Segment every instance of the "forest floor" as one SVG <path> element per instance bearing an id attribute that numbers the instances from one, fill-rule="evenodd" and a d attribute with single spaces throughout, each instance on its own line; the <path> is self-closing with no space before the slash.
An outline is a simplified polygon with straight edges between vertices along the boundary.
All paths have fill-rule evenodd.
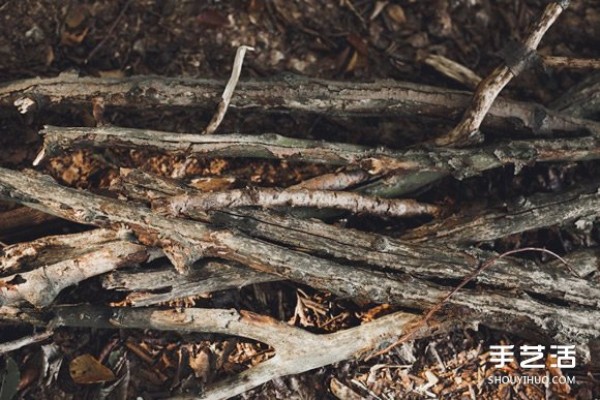
<path id="1" fill-rule="evenodd" d="M 204 2 L 165 0 L 90 1 L 6 0 L 0 5 L 0 83 L 34 77 L 51 77 L 67 72 L 96 77 L 124 77 L 136 75 L 206 78 L 227 81 L 237 46 L 253 46 L 244 62 L 241 79 L 292 77 L 296 75 L 347 81 L 366 81 L 384 78 L 463 90 L 469 89 L 444 76 L 424 62 L 430 54 L 443 55 L 486 77 L 501 60 L 502 51 L 509 42 L 521 39 L 546 3 L 538 0 L 410 0 L 388 1 L 344 0 L 229 0 Z M 489 384 L 485 378 L 491 373 L 489 345 L 501 344 L 521 345 L 528 342 L 515 335 L 481 326 L 410 342 L 368 361 L 350 360 L 294 376 L 279 378 L 241 396 L 250 399 L 398 398 L 591 399 L 600 397 L 600 375 L 589 365 L 579 365 L 568 373 L 578 379 L 575 385 Z M 181 335 L 154 331 L 60 328 L 49 341 L 10 353 L 20 369 L 19 391 L 24 398 L 98 398 L 99 385 L 77 385 L 68 373 L 69 361 L 86 352 L 100 358 L 119 353 L 128 360 L 128 382 L 105 391 L 115 398 L 155 398 L 196 392 L 205 385 L 265 360 L 272 355 L 268 347 L 248 340 L 196 334 Z M 203 306 L 252 310 L 322 334 L 350 327 L 394 311 L 393 306 L 357 303 L 287 281 L 260 284 L 188 299 L 175 304 L 180 307 Z M 256 133 L 273 132 L 288 136 L 400 148 L 438 135 L 452 126 L 428 121 L 396 121 L 393 117 L 349 119 L 293 112 L 266 114 L 230 109 L 220 129 L 224 132 Z M 458 208 L 464 204 L 492 204 L 537 192 L 555 192 L 588 182 L 600 173 L 600 161 L 578 163 L 531 165 L 515 174 L 514 167 L 499 168 L 462 181 L 450 178 L 419 194 L 417 199 Z M 204 177 L 232 177 L 235 186 L 285 187 L 332 170 L 328 167 L 280 161 L 215 159 L 189 161 L 179 156 L 116 152 L 122 165 L 188 181 Z M 29 116 L 4 112 L 0 120 L 0 166 L 13 169 L 30 168 L 43 140 L 37 133 L 43 125 L 95 126 L 93 110 L 65 107 Z M 545 36 L 538 54 L 600 59 L 600 7 L 596 1 L 574 1 Z M 110 161 L 83 150 L 49 160 L 41 169 L 65 185 L 103 193 L 119 172 Z M 501 96 L 548 105 L 592 72 L 538 67 L 523 72 L 503 92 Z M 112 125 L 178 132 L 200 132 L 211 117 L 212 110 L 127 110 L 107 108 L 103 117 Z M 600 235 L 596 229 L 586 239 L 558 227 L 544 228 L 481 245 L 498 253 L 520 247 L 543 247 L 560 254 L 599 243 Z M 120 292 L 106 292 L 95 277 L 61 293 L 57 303 L 117 304 L 124 298 Z M 348 216 L 337 224 L 398 237 L 407 227 L 404 222 L 364 216 Z M 88 229 L 68 221 L 54 221 L 39 228 L 0 239 L 5 244 Z M 2 342 L 32 332 L 3 325 Z M 505 368 L 508 374 L 549 374 L 546 370 L 525 370 L 513 363 Z M 63 360 L 56 379 L 45 379 L 57 359 Z M 526 257 L 546 262 L 548 255 L 535 253 Z"/>

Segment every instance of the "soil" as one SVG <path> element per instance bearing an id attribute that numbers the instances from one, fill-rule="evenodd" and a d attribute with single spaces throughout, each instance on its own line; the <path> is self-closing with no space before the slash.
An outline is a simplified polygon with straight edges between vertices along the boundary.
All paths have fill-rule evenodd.
<path id="1" fill-rule="evenodd" d="M 71 70 L 83 76 L 118 77 L 146 74 L 228 79 L 237 46 L 253 46 L 244 63 L 241 79 L 278 77 L 292 74 L 351 81 L 385 78 L 466 90 L 461 84 L 443 76 L 422 61 L 430 54 L 444 55 L 485 77 L 502 59 L 502 51 L 510 42 L 521 40 L 546 3 L 538 0 L 410 0 L 388 1 L 344 0 L 228 0 L 203 2 L 167 0 L 88 1 L 6 0 L 0 6 L 0 83 L 37 76 L 51 77 Z M 204 385 L 255 364 L 272 355 L 263 345 L 236 339 L 196 335 L 183 336 L 146 331 L 104 331 L 61 329 L 43 346 L 31 346 L 11 354 L 21 371 L 20 395 L 24 398 L 98 398 L 99 387 L 74 384 L 68 372 L 68 362 L 82 353 L 127 358 L 129 383 L 113 389 L 113 398 L 159 398 L 167 395 L 198 392 Z M 545 399 L 550 390 L 540 385 L 491 385 L 483 383 L 490 344 L 524 344 L 523 338 L 482 327 L 406 344 L 390 353 L 368 361 L 348 361 L 297 376 L 278 379 L 241 396 L 248 399 L 295 398 L 406 398 L 516 398 Z M 66 185 L 102 192 L 119 170 L 111 160 L 118 159 L 120 166 L 141 168 L 165 176 L 188 180 L 214 176 L 233 178 L 232 187 L 259 186 L 288 186 L 331 170 L 325 167 L 272 161 L 188 160 L 172 156 L 131 152 L 99 156 L 81 151 L 51 160 L 42 169 Z M 393 311 L 390 307 L 352 303 L 306 287 L 286 282 L 257 285 L 190 300 L 178 306 L 234 307 L 271 315 L 319 333 L 342 329 Z M 401 147 L 414 141 L 414 132 L 427 139 L 448 127 L 415 122 L 400 125 L 393 118 L 352 120 L 291 113 L 264 116 L 232 110 L 220 129 L 245 133 L 272 132 L 292 136 Z M 456 207 L 490 204 L 540 191 L 553 192 L 593 180 L 599 173 L 600 162 L 583 162 L 579 164 L 530 166 L 517 173 L 509 167 L 460 182 L 449 178 L 431 190 L 419 194 L 419 199 Z M 0 110 L 0 166 L 15 169 L 29 168 L 42 143 L 37 133 L 43 125 L 94 126 L 91 105 L 89 109 L 58 108 L 23 117 L 14 110 Z M 594 0 L 575 0 L 545 36 L 539 49 L 539 54 L 600 59 L 600 5 Z M 541 65 L 526 71 L 510 83 L 503 96 L 547 105 L 592 72 L 588 70 L 544 69 Z M 212 117 L 212 110 L 107 110 L 104 117 L 109 124 L 183 132 L 199 132 Z M 592 245 L 600 240 L 597 229 L 584 238 L 564 229 L 552 227 L 482 245 L 498 251 L 537 245 L 561 253 Z M 600 396 L 600 373 L 587 364 L 568 372 L 579 382 L 571 387 L 552 387 L 552 398 L 592 399 Z M 95 303 L 119 302 L 118 293 L 103 293 L 96 279 L 62 293 L 58 301 L 67 304 L 90 300 L 90 293 L 96 293 Z M 351 217 L 335 223 L 399 236 L 406 226 L 382 219 Z M 64 359 L 56 378 L 44 377 L 55 359 Z M 304 319 L 294 313 L 299 297 L 309 301 Z M 3 327 L 2 342 L 28 333 Z M 68 222 L 56 228 L 63 232 L 75 232 L 82 228 Z M 58 233 L 50 228 L 18 240 Z M 46 354 L 50 345 L 56 353 L 51 357 Z M 522 373 L 518 366 L 506 373 Z"/>

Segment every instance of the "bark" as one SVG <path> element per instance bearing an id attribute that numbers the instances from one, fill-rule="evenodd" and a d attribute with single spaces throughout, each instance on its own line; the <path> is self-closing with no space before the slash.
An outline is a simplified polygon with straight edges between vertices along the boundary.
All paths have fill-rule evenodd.
<path id="1" fill-rule="evenodd" d="M 254 206 L 252 207 L 272 208 L 284 206 L 289 207 L 306 207 L 329 208 L 349 211 L 353 213 L 371 214 L 386 217 L 410 217 L 420 215 L 438 215 L 440 211 L 439 207 L 431 204 L 420 203 L 410 199 L 388 199 L 373 197 L 351 192 L 307 189 L 291 189 L 252 188 L 206 193 L 185 194 L 156 200 L 151 203 L 154 211 L 163 214 L 176 216 L 181 215 L 191 216 L 199 212 L 221 209 L 227 209 Z"/>
<path id="2" fill-rule="evenodd" d="M 505 206 L 506 210 L 499 211 L 478 210 L 477 215 L 456 215 L 441 221 L 421 226 L 404 235 L 403 239 L 414 242 L 470 244 L 485 241 L 491 241 L 526 231 L 568 223 L 580 219 L 595 218 L 600 208 L 600 195 L 598 191 L 598 187 L 595 185 L 590 187 L 582 187 L 562 193 L 552 194 L 536 194 L 527 198 L 521 197 L 514 202 Z"/>
<path id="3" fill-rule="evenodd" d="M 217 257 L 241 263 L 256 270 L 273 274 L 331 292 L 343 298 L 352 298 L 357 301 L 389 303 L 417 309 L 428 309 L 438 303 L 451 290 L 446 287 L 404 274 L 374 271 L 356 266 L 349 266 L 244 236 L 229 230 L 217 230 L 199 222 L 166 218 L 154 214 L 144 207 L 62 187 L 50 180 L 0 168 L 0 195 L 5 198 L 48 211 L 72 220 L 120 229 L 130 228 L 145 245 L 160 243 L 167 254 L 175 249 L 182 252 L 176 256 L 171 253 L 171 260 L 191 262 L 206 256 Z M 525 330 L 547 334 L 552 340 L 584 343 L 600 335 L 599 327 L 589 322 L 600 318 L 600 311 L 578 307 L 565 307 L 534 300 L 524 293 L 513 293 L 462 291 L 448 300 L 448 306 L 455 309 L 458 315 L 470 320 L 478 320 L 490 326 L 507 328 L 516 323 Z"/>
<path id="4" fill-rule="evenodd" d="M 497 256 L 495 253 L 472 249 L 468 251 L 453 248 L 451 240 L 435 245 L 400 240 L 387 236 L 334 226 L 314 220 L 305 220 L 266 211 L 227 210 L 197 216 L 205 221 L 241 231 L 251 236 L 307 252 L 322 257 L 328 257 L 338 260 L 346 260 L 359 265 L 368 265 L 382 271 L 391 270 L 401 271 L 420 278 L 458 280 L 472 273 L 476 267 Z M 533 262 L 516 258 L 502 258 L 494 267 L 479 274 L 475 279 L 486 286 L 539 294 L 551 299 L 600 308 L 600 286 L 590 281 L 572 276 L 564 265 L 538 265 Z M 136 171 L 124 177 L 124 190 L 119 193 L 126 196 L 134 194 L 136 200 L 145 200 L 143 190 L 136 190 L 136 181 L 141 180 L 146 190 L 159 186 L 163 195 L 179 194 L 183 189 L 176 185 L 169 186 L 169 180 L 157 178 L 149 174 Z M 153 186 L 152 180 L 159 182 Z M 551 218 L 548 223 L 556 223 Z M 192 189 L 187 189 L 189 193 L 193 193 Z"/>
<path id="5" fill-rule="evenodd" d="M 397 151 L 381 148 L 371 148 L 346 144 L 288 138 L 277 135 L 195 135 L 112 127 L 90 128 L 64 128 L 47 126 L 42 132 L 44 136 L 44 149 L 36 161 L 55 154 L 61 150 L 87 148 L 114 148 L 156 150 L 202 157 L 240 157 L 263 158 L 341 165 L 355 165 L 370 172 L 373 177 L 372 181 L 358 187 L 357 190 L 368 194 L 386 197 L 400 196 L 430 184 L 448 175 L 461 179 L 478 175 L 485 171 L 512 164 L 517 172 L 524 166 L 538 162 L 577 161 L 600 159 L 600 139 L 593 137 L 580 137 L 571 139 L 541 140 L 523 140 L 499 143 L 476 149 L 453 149 L 418 147 L 403 151 Z"/>
<path id="6" fill-rule="evenodd" d="M 178 274 L 169 263 L 150 271 L 144 269 L 115 271 L 102 277 L 102 287 L 109 290 L 128 291 L 134 292 L 127 295 L 122 302 L 135 307 L 142 307 L 162 303 L 187 297 L 191 297 L 228 289 L 241 288 L 248 285 L 274 281 L 282 279 L 274 275 L 247 269 L 232 263 L 210 261 L 205 263 L 201 262 L 187 275 Z"/>
<path id="7" fill-rule="evenodd" d="M 482 80 L 477 87 L 471 103 L 459 124 L 447 134 L 437 139 L 436 144 L 444 146 L 462 146 L 483 141 L 478 130 L 496 98 L 504 87 L 517 75 L 537 48 L 543 36 L 558 17 L 568 6 L 569 1 L 554 1 L 547 5 L 542 15 L 532 28 L 530 33 L 521 46 L 523 54 L 517 54 L 515 63 L 506 62 L 497 68 L 487 77 Z"/>
<path id="8" fill-rule="evenodd" d="M 558 111 L 577 118 L 589 118 L 593 120 L 600 120 L 600 73 L 596 73 L 584 79 L 552 103 L 551 107 Z"/>
<path id="9" fill-rule="evenodd" d="M 149 261 L 161 255 L 160 251 L 121 240 L 113 231 L 97 230 L 80 234 L 41 238 L 33 242 L 20 244 L 3 249 L 3 256 L 0 260 L 0 266 L 3 271 L 12 271 L 13 275 L 3 276 L 0 280 L 0 306 L 17 305 L 25 302 L 40 308 L 51 304 L 61 291 L 84 280 L 122 267 L 135 265 Z M 25 266 L 30 270 L 22 270 Z"/>
<path id="10" fill-rule="evenodd" d="M 229 108 L 246 110 L 299 111 L 335 116 L 373 116 L 392 115 L 398 118 L 440 118 L 449 121 L 457 120 L 471 101 L 471 93 L 405 82 L 387 80 L 370 82 L 336 82 L 293 76 L 271 80 L 239 82 Z M 94 78 L 88 77 L 80 78 L 73 74 L 63 74 L 54 78 L 37 78 L 7 83 L 0 86 L 0 106 L 13 107 L 15 102 L 25 102 L 38 109 L 52 105 L 75 105 L 89 108 L 94 98 L 103 98 L 106 107 L 154 108 L 158 106 L 212 109 L 219 99 L 223 85 L 220 81 L 183 78 L 171 78 L 147 76 L 139 76 L 121 79 Z M 579 132 L 582 128 L 597 129 L 596 124 L 549 110 L 538 104 L 521 102 L 500 98 L 495 101 L 483 123 L 484 127 L 503 130 L 508 129 L 535 134 L 550 135 L 556 131 L 569 132 Z"/>
<path id="11" fill-rule="evenodd" d="M 97 329 L 151 329 L 184 332 L 216 333 L 244 337 L 265 343 L 273 347 L 276 353 L 274 357 L 241 373 L 208 386 L 203 394 L 179 396 L 178 399 L 226 399 L 244 392 L 275 378 L 307 371 L 350 358 L 358 357 L 376 348 L 381 342 L 395 338 L 410 328 L 418 317 L 412 314 L 398 312 L 357 327 L 325 335 L 317 335 L 276 320 L 270 317 L 253 313 L 248 311 L 190 308 L 177 311 L 152 308 L 141 309 L 107 308 L 85 306 L 57 307 L 52 310 L 54 317 L 51 323 L 52 327 L 89 327 Z M 443 332 L 448 328 L 443 323 L 433 327 L 434 331 Z"/>

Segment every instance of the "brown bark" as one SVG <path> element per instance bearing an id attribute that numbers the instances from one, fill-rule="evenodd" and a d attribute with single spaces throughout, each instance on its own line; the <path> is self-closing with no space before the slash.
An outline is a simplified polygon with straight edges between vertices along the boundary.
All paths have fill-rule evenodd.
<path id="1" fill-rule="evenodd" d="M 199 222 L 171 219 L 155 215 L 145 208 L 62 187 L 48 180 L 0 168 L 0 194 L 5 198 L 54 213 L 72 220 L 120 229 L 129 228 L 136 234 L 139 240 L 148 244 L 161 244 L 165 253 L 172 253 L 170 258 L 176 262 L 191 262 L 206 256 L 218 257 L 238 262 L 257 270 L 277 275 L 318 288 L 331 291 L 339 296 L 352 298 L 358 301 L 370 301 L 395 304 L 418 309 L 429 309 L 448 293 L 449 288 L 411 276 L 398 273 L 384 273 L 355 266 L 349 266 L 247 237 L 229 230 L 217 230 Z M 516 294 L 512 293 L 463 291 L 452 297 L 448 303 L 449 307 L 455 307 L 462 317 L 497 327 L 505 327 L 519 321 L 519 327 L 532 332 L 545 332 L 557 341 L 566 340 L 573 341 L 572 333 L 577 332 L 578 343 L 584 343 L 600 334 L 597 327 L 588 323 L 600 317 L 599 310 L 577 307 L 564 307 L 532 300 L 526 293 Z M 560 326 L 550 332 L 545 328 L 549 318 Z M 174 256 L 173 251 L 180 252 Z"/>
<path id="2" fill-rule="evenodd" d="M 185 194 L 156 200 L 151 203 L 154 211 L 163 214 L 176 216 L 181 215 L 189 216 L 204 211 L 252 206 L 265 208 L 286 207 L 308 207 L 340 209 L 356 213 L 372 214 L 387 217 L 410 217 L 420 215 L 439 215 L 440 208 L 434 205 L 421 203 L 408 199 L 387 199 L 363 195 L 351 192 L 309 189 L 289 189 L 251 188 L 205 193 Z"/>
<path id="3" fill-rule="evenodd" d="M 462 146 L 482 141 L 479 129 L 483 121 L 496 98 L 504 87 L 516 76 L 527 62 L 530 55 L 534 53 L 545 33 L 556 20 L 561 13 L 568 7 L 568 1 L 554 1 L 547 5 L 542 15 L 532 28 L 529 35 L 522 44 L 523 54 L 516 55 L 518 61 L 512 65 L 505 63 L 497 68 L 487 77 L 482 80 L 477 87 L 472 101 L 459 124 L 451 131 L 436 140 L 436 144 L 444 146 Z"/>
<path id="4" fill-rule="evenodd" d="M 399 118 L 440 118 L 450 122 L 458 119 L 470 102 L 472 93 L 405 82 L 387 80 L 371 82 L 342 82 L 311 79 L 298 76 L 292 78 L 241 82 L 237 85 L 230 109 L 279 111 L 284 109 L 337 116 L 373 116 L 392 115 Z M 73 74 L 63 74 L 57 77 L 43 79 L 37 78 L 7 83 L 0 86 L 0 106 L 13 108 L 15 102 L 26 100 L 39 108 L 51 105 L 76 105 L 89 108 L 93 99 L 99 97 L 103 99 L 106 107 L 183 107 L 212 109 L 220 96 L 223 85 L 221 81 L 200 79 L 139 76 L 121 79 L 94 78 L 90 77 L 80 78 Z M 483 123 L 483 127 L 549 135 L 556 131 L 577 132 L 589 125 L 592 130 L 595 125 L 589 121 L 573 118 L 547 109 L 540 105 L 499 98 L 495 101 Z"/>

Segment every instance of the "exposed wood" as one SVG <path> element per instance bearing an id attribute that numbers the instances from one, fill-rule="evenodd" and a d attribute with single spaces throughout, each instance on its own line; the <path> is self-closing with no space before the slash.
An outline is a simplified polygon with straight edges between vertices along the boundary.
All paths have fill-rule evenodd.
<path id="1" fill-rule="evenodd" d="M 122 229 L 126 226 L 145 244 L 159 244 L 175 263 L 180 262 L 180 268 L 202 257 L 211 256 L 238 262 L 257 270 L 267 272 L 333 292 L 339 296 L 362 301 L 369 301 L 394 304 L 420 309 L 429 309 L 448 293 L 448 288 L 417 278 L 400 274 L 382 273 L 354 266 L 349 266 L 240 235 L 228 230 L 217 230 L 198 222 L 166 218 L 154 214 L 144 207 L 62 187 L 51 180 L 0 168 L 0 193 L 2 197 L 50 212 L 75 221 Z M 519 327 L 530 334 L 534 332 L 546 334 L 556 341 L 566 340 L 583 344 L 600 335 L 598 326 L 590 326 L 588 322 L 600 318 L 600 311 L 576 307 L 565 307 L 537 301 L 524 294 L 503 294 L 499 292 L 486 292 L 464 291 L 453 296 L 448 303 L 449 307 L 458 307 L 462 318 L 480 321 L 490 326 L 506 328 L 519 321 Z M 560 326 L 547 332 L 548 317 Z"/>
<path id="2" fill-rule="evenodd" d="M 186 308 L 178 311 L 152 308 L 139 309 L 121 308 L 106 308 L 86 306 L 58 307 L 52 309 L 53 318 L 51 324 L 55 327 L 90 327 L 98 329 L 152 329 L 185 332 L 200 332 L 239 336 L 263 342 L 273 347 L 276 353 L 274 357 L 258 365 L 206 388 L 203 394 L 175 397 L 179 399 L 226 399 L 244 392 L 275 378 L 303 372 L 354 357 L 358 357 L 376 348 L 381 342 L 395 338 L 416 320 L 416 315 L 398 312 L 357 327 L 325 335 L 317 335 L 276 320 L 270 317 L 246 311 L 215 309 Z M 447 327 L 442 324 L 433 327 L 434 331 L 443 332 Z M 0 319 L 4 310 L 0 309 Z"/>
<path id="3" fill-rule="evenodd" d="M 530 33 L 523 43 L 521 48 L 517 54 L 511 55 L 515 60 L 509 60 L 497 68 L 488 76 L 481 81 L 477 87 L 472 101 L 459 124 L 447 134 L 436 139 L 436 144 L 443 146 L 462 146 L 482 141 L 479 129 L 496 98 L 502 90 L 520 71 L 529 61 L 530 57 L 536 50 L 545 33 L 567 7 L 570 1 L 554 1 L 548 4 L 539 20 L 534 24 Z"/>
<path id="4" fill-rule="evenodd" d="M 175 216 L 184 215 L 190 216 L 198 212 L 221 209 L 227 209 L 252 206 L 265 208 L 286 207 L 308 207 L 340 209 L 356 213 L 370 214 L 388 217 L 410 217 L 420 215 L 430 215 L 437 216 L 440 212 L 440 208 L 431 204 L 420 203 L 410 199 L 387 199 L 350 192 L 312 189 L 289 189 L 251 188 L 205 193 L 185 194 L 156 200 L 151 203 L 154 211 L 163 214 Z"/>
<path id="5" fill-rule="evenodd" d="M 42 238 L 30 243 L 25 243 L 11 246 L 3 250 L 3 256 L 0 262 L 3 271 L 10 270 L 14 274 L 0 277 L 0 306 L 17 305 L 25 302 L 38 307 L 49 306 L 63 289 L 87 279 L 121 267 L 139 264 L 160 256 L 162 252 L 122 240 L 113 231 L 97 230 L 80 234 Z M 22 271 L 17 266 L 23 266 L 30 269 Z"/>

